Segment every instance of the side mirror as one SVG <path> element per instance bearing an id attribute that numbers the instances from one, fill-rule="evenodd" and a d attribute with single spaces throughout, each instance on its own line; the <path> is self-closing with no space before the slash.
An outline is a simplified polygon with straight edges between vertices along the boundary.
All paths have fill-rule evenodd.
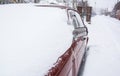
<path id="1" fill-rule="evenodd" d="M 88 31 L 87 27 L 79 27 L 77 28 L 73 31 L 74 38 L 75 37 L 87 36 L 88 35 Z"/>

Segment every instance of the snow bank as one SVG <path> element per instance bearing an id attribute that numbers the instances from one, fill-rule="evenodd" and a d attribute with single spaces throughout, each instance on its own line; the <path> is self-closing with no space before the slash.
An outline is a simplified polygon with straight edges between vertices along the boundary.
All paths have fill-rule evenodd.
<path id="1" fill-rule="evenodd" d="M 89 48 L 89 49 L 87 60 L 85 66 L 85 70 L 83 76 L 120 76 L 120 48 L 119 49 L 120 45 L 120 21 L 117 20 L 106 16 L 96 16 L 92 18 L 92 24 L 90 25 L 88 25 L 89 31 L 89 37 L 90 39 L 88 44 Z"/>
<path id="2" fill-rule="evenodd" d="M 21 4 L 13 5 L 15 4 L 11 4 L 9 5 L 1 5 L 0 8 L 0 33 L 0 76 L 43 76 L 51 67 L 56 62 L 58 57 L 62 55 L 70 46 L 72 42 L 72 35 L 73 27 L 68 25 L 67 24 L 67 16 L 65 12 L 65 10 L 57 8 L 50 8 L 44 7 L 46 8 L 38 7 L 34 6 L 34 4 L 26 4 L 28 5 Z"/>

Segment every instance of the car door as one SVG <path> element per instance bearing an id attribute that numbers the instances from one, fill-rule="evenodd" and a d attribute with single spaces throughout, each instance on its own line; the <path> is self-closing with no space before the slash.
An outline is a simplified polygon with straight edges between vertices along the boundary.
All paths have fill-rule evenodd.
<path id="1" fill-rule="evenodd" d="M 62 60 L 64 61 L 60 63 L 64 63 L 65 62 L 64 66 L 63 67 L 57 76 L 77 76 L 81 62 L 85 51 L 87 36 L 87 29 L 83 23 L 78 13 L 74 10 L 70 9 L 68 12 L 68 20 L 69 20 L 68 22 L 74 27 L 73 36 L 73 42 L 71 46 L 66 52 L 65 55 L 64 53 L 62 57 L 61 55 L 61 62 Z"/>
<path id="2" fill-rule="evenodd" d="M 74 10 L 72 9 L 68 9 L 67 12 L 68 19 L 68 23 L 72 25 L 74 27 L 73 34 L 73 41 L 70 48 L 61 56 L 59 57 L 56 65 L 50 69 L 48 74 L 45 76 L 77 76 L 81 62 L 85 52 L 85 49 L 87 41 L 87 29 L 83 23 L 81 19 L 79 14 Z"/>
<path id="3" fill-rule="evenodd" d="M 73 13 L 72 19 L 73 17 L 73 21 L 72 22 L 74 26 L 73 37 L 74 35 L 73 40 L 74 43 L 75 41 L 75 45 L 73 53 L 74 53 L 73 56 L 73 73 L 74 75 L 72 76 L 77 76 L 78 70 L 79 72 L 80 65 L 82 61 L 84 55 L 87 42 L 88 37 L 87 39 L 87 32 L 88 34 L 86 26 L 84 25 L 81 19 L 79 14 L 75 11 Z"/>

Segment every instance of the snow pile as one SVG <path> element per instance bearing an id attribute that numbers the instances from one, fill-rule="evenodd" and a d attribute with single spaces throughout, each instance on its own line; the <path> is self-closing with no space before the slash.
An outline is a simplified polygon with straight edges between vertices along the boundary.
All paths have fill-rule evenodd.
<path id="1" fill-rule="evenodd" d="M 89 50 L 87 60 L 85 66 L 85 70 L 83 76 L 120 76 L 120 21 L 117 20 L 109 17 L 103 16 L 96 16 L 92 18 L 92 24 L 87 26 L 89 27 L 89 37 L 90 39 L 88 44 L 89 48 L 88 48 Z"/>
<path id="2" fill-rule="evenodd" d="M 57 61 L 58 57 L 62 55 L 70 46 L 72 42 L 72 35 L 73 27 L 68 25 L 67 24 L 67 16 L 64 9 L 56 8 L 38 7 L 31 4 L 29 5 L 30 4 L 24 5 L 26 4 L 21 4 L 13 5 L 15 4 L 11 4 L 9 5 L 1 5 L 0 8 L 0 33 L 0 76 L 43 76 L 51 67 Z"/>

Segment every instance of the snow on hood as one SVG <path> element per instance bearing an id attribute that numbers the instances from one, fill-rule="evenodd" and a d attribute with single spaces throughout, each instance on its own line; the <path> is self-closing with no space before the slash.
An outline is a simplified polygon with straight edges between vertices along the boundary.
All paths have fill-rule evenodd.
<path id="1" fill-rule="evenodd" d="M 0 26 L 0 76 L 43 76 L 51 67 L 56 61 L 58 57 L 62 55 L 70 46 L 72 42 L 72 35 L 73 27 L 68 25 L 67 24 L 67 16 L 64 9 L 57 8 L 37 7 L 36 6 L 27 4 L 28 5 L 20 4 L 16 5 L 12 4 L 10 5 L 1 5 L 0 8 L 0 15 L 1 19 Z"/>

